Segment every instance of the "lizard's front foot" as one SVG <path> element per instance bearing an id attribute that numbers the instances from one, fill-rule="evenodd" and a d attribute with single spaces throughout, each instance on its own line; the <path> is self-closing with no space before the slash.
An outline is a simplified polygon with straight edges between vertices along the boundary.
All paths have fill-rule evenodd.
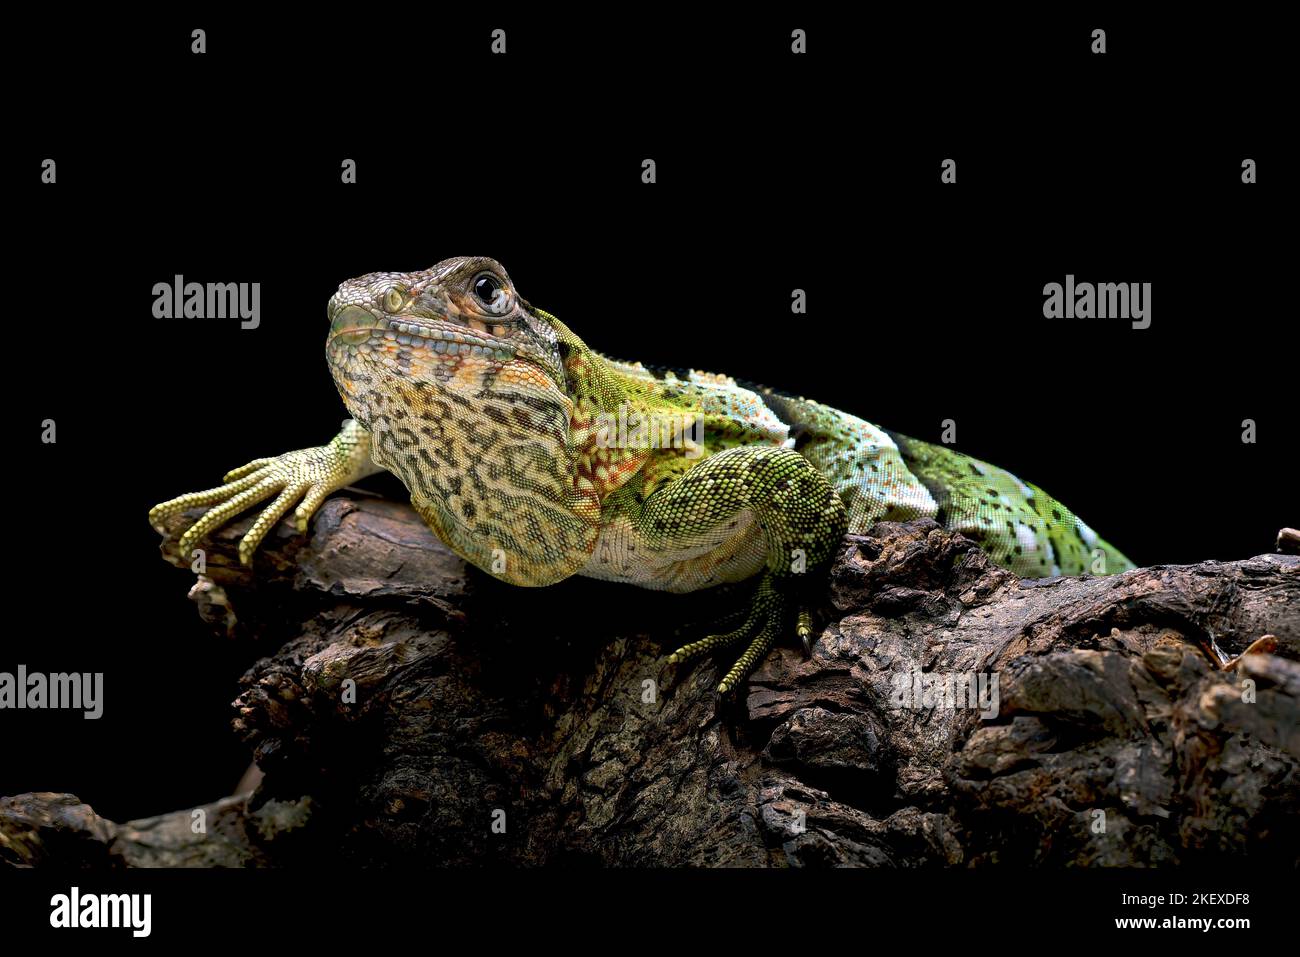
<path id="1" fill-rule="evenodd" d="M 724 694 L 736 688 L 761 662 L 772 647 L 789 618 L 790 602 L 779 587 L 773 575 L 764 572 L 742 625 L 732 631 L 711 635 L 677 649 L 669 658 L 669 664 L 684 662 L 704 654 L 749 640 L 747 647 L 719 684 L 717 691 Z M 796 616 L 796 632 L 806 655 L 811 653 L 812 628 L 810 613 L 801 607 Z"/>
<path id="2" fill-rule="evenodd" d="M 294 517 L 299 532 L 305 531 L 309 519 L 328 495 L 363 476 L 377 471 L 369 459 L 369 436 L 354 422 L 348 421 L 340 434 L 326 446 L 298 450 L 274 457 L 257 459 L 226 474 L 221 486 L 180 496 L 154 506 L 149 513 L 150 523 L 161 530 L 161 522 L 170 515 L 198 506 L 215 505 L 181 536 L 177 548 L 185 556 L 197 541 L 247 508 L 274 496 L 274 500 L 264 509 L 237 546 L 241 563 L 248 564 L 254 551 L 277 521 L 297 502 Z"/>

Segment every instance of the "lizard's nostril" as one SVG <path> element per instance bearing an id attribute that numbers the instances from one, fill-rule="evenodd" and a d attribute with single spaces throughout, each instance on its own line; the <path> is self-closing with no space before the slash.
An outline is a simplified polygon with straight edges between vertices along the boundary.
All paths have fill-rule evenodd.
<path id="1" fill-rule="evenodd" d="M 351 305 L 344 308 L 335 315 L 331 323 L 330 340 L 354 345 L 358 345 L 367 341 L 376 325 L 376 318 L 368 311 L 358 306 Z"/>

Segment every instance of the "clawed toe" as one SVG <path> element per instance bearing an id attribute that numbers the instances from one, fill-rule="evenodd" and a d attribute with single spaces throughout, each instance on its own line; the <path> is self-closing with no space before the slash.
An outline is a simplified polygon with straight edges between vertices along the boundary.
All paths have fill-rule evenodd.
<path id="1" fill-rule="evenodd" d="M 811 615 L 807 609 L 800 609 L 796 626 L 796 634 L 800 641 L 806 659 L 811 658 L 812 650 L 812 632 Z"/>
<path id="2" fill-rule="evenodd" d="M 758 666 L 773 646 L 788 620 L 788 603 L 770 577 L 765 577 L 759 584 L 743 622 L 737 629 L 724 633 L 710 635 L 700 640 L 680 647 L 668 657 L 669 664 L 681 663 L 711 652 L 747 641 L 745 650 L 723 677 L 717 689 L 722 695 L 735 690 Z M 796 618 L 796 633 L 807 657 L 811 655 L 812 637 L 811 614 L 801 607 Z"/>

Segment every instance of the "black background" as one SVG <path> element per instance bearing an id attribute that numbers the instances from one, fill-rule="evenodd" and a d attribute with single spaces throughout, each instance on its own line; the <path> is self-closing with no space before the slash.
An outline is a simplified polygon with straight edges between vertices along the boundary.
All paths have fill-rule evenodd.
<path id="1" fill-rule="evenodd" d="M 14 30 L 6 217 L 20 267 L 9 278 L 8 624 L 0 670 L 106 672 L 105 717 L 9 711 L 0 716 L 0 793 L 70 790 L 116 821 L 207 802 L 231 791 L 249 758 L 228 729 L 237 676 L 264 650 L 224 645 L 207 634 L 185 594 L 193 577 L 161 562 L 145 514 L 152 503 L 212 484 L 245 460 L 327 441 L 345 414 L 324 364 L 325 302 L 341 280 L 371 271 L 421 269 L 451 255 L 489 255 L 501 261 L 524 296 L 563 319 L 594 348 L 617 357 L 724 372 L 817 398 L 890 428 L 937 442 L 943 418 L 957 421 L 957 447 L 1044 486 L 1140 564 L 1240 558 L 1265 551 L 1295 513 L 1294 303 L 1286 296 L 1295 207 L 1283 198 L 1282 30 L 1265 22 L 1132 24 L 1106 14 L 1062 18 L 750 14 L 742 20 L 638 11 L 635 19 L 389 14 L 352 8 L 345 18 L 44 21 Z M 1153 325 L 1043 319 L 1041 287 L 1070 273 L 1082 281 L 1152 282 Z M 179 273 L 189 281 L 261 282 L 262 327 L 245 332 L 236 321 L 154 320 L 152 286 Z M 809 55 L 789 54 L 791 27 L 809 30 Z M 489 31 L 508 30 L 508 56 L 489 55 Z M 207 28 L 208 54 L 191 55 L 189 30 Z M 1092 27 L 1108 28 L 1108 53 L 1089 53 Z M 939 184 L 943 158 L 958 160 L 958 184 Z M 1258 161 L 1259 184 L 1240 183 L 1242 158 Z M 794 287 L 808 290 L 808 315 L 789 312 Z M 39 183 L 43 158 L 58 160 L 57 185 Z M 358 161 L 358 184 L 339 183 L 344 157 Z M 58 421 L 58 444 L 39 442 L 43 419 Z M 1258 444 L 1241 443 L 1242 419 L 1258 422 Z M 657 160 L 658 183 L 640 182 L 645 157 Z M 384 475 L 367 484 L 401 494 Z"/>

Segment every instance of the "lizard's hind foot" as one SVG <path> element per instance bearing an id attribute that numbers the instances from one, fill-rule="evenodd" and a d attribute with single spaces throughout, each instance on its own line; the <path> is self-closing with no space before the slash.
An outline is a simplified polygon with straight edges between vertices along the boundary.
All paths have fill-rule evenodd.
<path id="1" fill-rule="evenodd" d="M 720 634 L 713 634 L 679 648 L 669 656 L 669 664 L 681 663 L 711 652 L 749 641 L 745 651 L 728 671 L 718 686 L 718 693 L 725 694 L 737 688 L 760 663 L 771 649 L 788 617 L 786 600 L 774 583 L 771 575 L 765 575 L 760 582 L 742 624 L 734 630 Z M 800 610 L 796 630 L 807 655 L 811 652 L 811 619 L 807 610 Z"/>

